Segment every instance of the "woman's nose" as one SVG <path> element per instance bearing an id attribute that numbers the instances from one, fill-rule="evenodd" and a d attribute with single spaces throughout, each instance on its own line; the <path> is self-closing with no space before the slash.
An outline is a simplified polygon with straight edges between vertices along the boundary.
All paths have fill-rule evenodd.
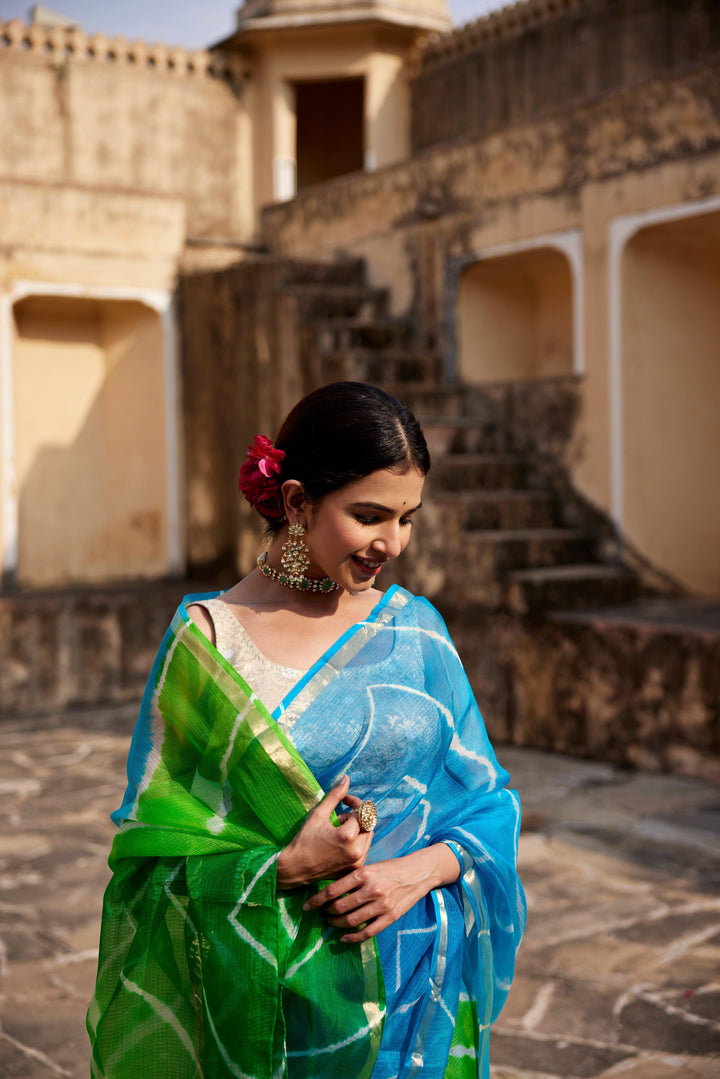
<path id="1" fill-rule="evenodd" d="M 393 558 L 398 556 L 404 548 L 404 543 L 402 533 L 399 524 L 394 522 L 388 522 L 384 526 L 375 540 L 374 547 L 388 558 Z"/>

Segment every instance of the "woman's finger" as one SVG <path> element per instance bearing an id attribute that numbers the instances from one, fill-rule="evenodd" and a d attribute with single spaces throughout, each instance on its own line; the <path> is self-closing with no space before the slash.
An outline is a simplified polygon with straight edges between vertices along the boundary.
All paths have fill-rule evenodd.
<path id="1" fill-rule="evenodd" d="M 344 775 L 327 793 L 320 804 L 322 806 L 324 814 L 330 816 L 337 806 L 344 798 L 349 786 L 349 775 Z"/>
<path id="2" fill-rule="evenodd" d="M 356 887 L 359 882 L 354 878 L 354 874 L 349 874 L 338 879 L 321 889 L 313 896 L 308 899 L 303 906 L 303 910 L 308 910 L 315 909 L 345 894 L 349 891 Z"/>
<path id="3" fill-rule="evenodd" d="M 386 916 L 376 918 L 365 925 L 356 932 L 352 933 L 346 933 L 340 938 L 343 943 L 361 943 L 373 937 L 392 924 L 394 919 L 390 916 Z"/>
<path id="4" fill-rule="evenodd" d="M 354 810 L 357 810 L 363 804 L 363 800 L 356 796 L 347 793 L 342 800 Z"/>
<path id="5" fill-rule="evenodd" d="M 357 930 L 360 926 L 368 923 L 385 914 L 381 907 L 375 904 L 369 903 L 345 914 L 328 916 L 327 920 L 333 927 L 348 930 Z"/>

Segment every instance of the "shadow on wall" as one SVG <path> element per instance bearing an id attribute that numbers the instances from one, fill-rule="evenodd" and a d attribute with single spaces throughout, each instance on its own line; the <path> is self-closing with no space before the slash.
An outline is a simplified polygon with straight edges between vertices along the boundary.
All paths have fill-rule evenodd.
<path id="1" fill-rule="evenodd" d="M 20 585 L 38 587 L 156 576 L 169 572 L 162 321 L 157 313 L 138 302 L 32 296 L 15 305 L 14 367 L 16 454 L 19 501 L 17 577 Z"/>

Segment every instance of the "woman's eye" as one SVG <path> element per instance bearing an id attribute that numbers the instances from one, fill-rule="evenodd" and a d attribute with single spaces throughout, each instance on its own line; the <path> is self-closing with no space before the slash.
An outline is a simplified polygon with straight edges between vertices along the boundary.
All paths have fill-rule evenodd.
<path id="1" fill-rule="evenodd" d="M 405 526 L 408 525 L 408 526 L 413 524 L 413 519 L 414 518 L 411 517 L 407 518 L 401 519 L 401 525 Z"/>
<path id="2" fill-rule="evenodd" d="M 356 520 L 360 523 L 366 525 L 372 524 L 376 522 L 377 518 L 370 516 L 356 515 Z"/>

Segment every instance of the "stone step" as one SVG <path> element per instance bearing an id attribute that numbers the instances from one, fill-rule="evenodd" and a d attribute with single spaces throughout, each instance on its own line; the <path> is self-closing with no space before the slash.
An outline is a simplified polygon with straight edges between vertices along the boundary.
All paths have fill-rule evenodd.
<path id="1" fill-rule="evenodd" d="M 549 567 L 525 569 L 508 572 L 506 580 L 506 601 L 508 606 L 517 613 L 539 613 L 552 609 L 579 609 L 620 604 L 630 602 L 639 595 L 641 586 L 638 577 L 622 567 L 597 564 L 577 564 Z"/>
<path id="2" fill-rule="evenodd" d="M 377 385 L 384 386 L 389 382 L 396 384 L 407 382 L 417 385 L 423 383 L 431 387 L 436 383 L 441 371 L 443 359 L 434 352 L 423 353 L 417 350 L 383 348 L 379 350 L 357 349 L 333 352 L 321 357 L 321 369 L 326 380 L 330 381 L 343 379 L 365 381 Z"/>
<path id="3" fill-rule="evenodd" d="M 555 496 L 549 491 L 529 489 L 521 490 L 502 490 L 476 491 L 439 492 L 432 500 L 441 507 L 445 518 L 452 518 L 458 528 L 467 530 L 512 529 L 533 529 L 552 528 L 557 522 L 557 512 Z"/>
<path id="4" fill-rule="evenodd" d="M 496 423 L 483 421 L 475 417 L 427 417 L 422 420 L 422 426 L 431 456 L 436 457 L 450 453 L 475 453 L 502 452 L 506 449 L 505 442 L 505 434 Z"/>
<path id="5" fill-rule="evenodd" d="M 529 469 L 526 461 L 520 455 L 496 453 L 459 454 L 448 455 L 435 464 L 432 474 L 432 489 L 439 494 L 446 492 L 518 489 L 525 489 Z"/>
<path id="6" fill-rule="evenodd" d="M 290 293 L 298 298 L 300 319 L 312 320 L 342 320 L 353 319 L 368 322 L 387 319 L 389 294 L 386 289 L 357 285 L 320 283 L 297 283 L 285 286 L 282 291 Z"/>
<path id="7" fill-rule="evenodd" d="M 363 259 L 344 259 L 330 262 L 302 260 L 283 261 L 280 285 L 337 285 L 361 287 L 366 285 L 366 267 Z"/>
<path id="8" fill-rule="evenodd" d="M 596 542 L 593 536 L 584 531 L 559 528 L 541 528 L 537 529 L 499 529 L 466 533 L 463 538 L 464 547 L 476 557 L 481 565 L 491 558 L 495 574 L 502 575 L 527 569 L 553 568 L 585 564 L 592 561 L 595 555 Z"/>
<path id="9" fill-rule="evenodd" d="M 388 319 L 365 322 L 354 319 L 323 319 L 318 321 L 307 320 L 306 325 L 314 334 L 317 348 L 323 353 L 342 352 L 358 349 L 388 349 L 412 347 L 414 340 L 414 329 L 408 321 Z"/>

